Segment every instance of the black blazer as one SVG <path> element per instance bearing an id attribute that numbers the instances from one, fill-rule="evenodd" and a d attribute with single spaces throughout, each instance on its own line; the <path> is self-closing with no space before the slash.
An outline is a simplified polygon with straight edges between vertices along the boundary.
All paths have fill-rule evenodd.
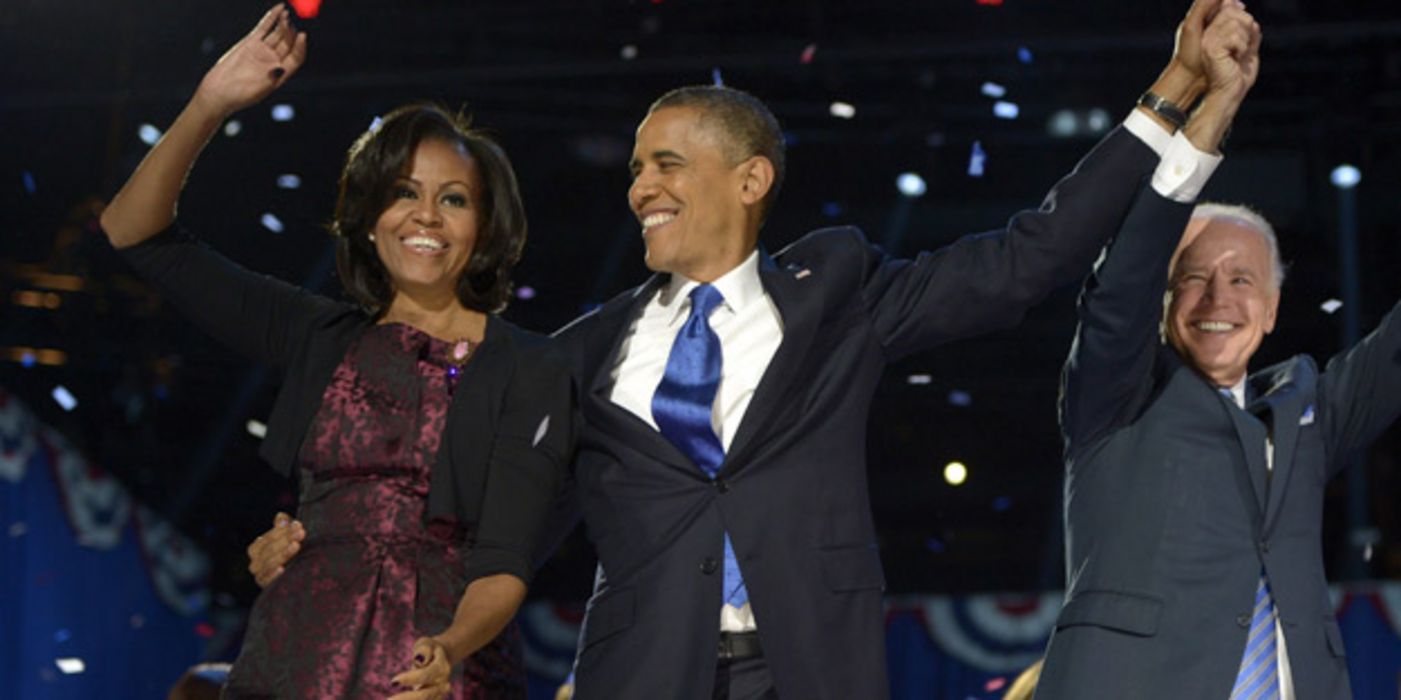
<path id="1" fill-rule="evenodd" d="M 576 668 L 577 700 L 710 699 L 715 670 L 721 595 L 722 532 L 729 532 L 744 573 L 764 652 L 781 698 L 868 700 L 888 696 L 882 613 L 883 575 L 869 503 L 865 460 L 868 405 L 887 363 L 946 342 L 1013 325 L 1051 289 L 1081 278 L 1105 240 L 1117 229 L 1141 181 L 1158 161 L 1149 147 L 1118 129 L 1052 190 L 1039 211 L 1018 213 L 1005 230 L 969 237 L 909 260 L 889 257 L 851 227 L 814 231 L 775 256 L 763 256 L 759 278 L 782 318 L 784 332 L 714 482 L 655 430 L 608 398 L 621 342 L 642 306 L 667 279 L 659 275 L 559 333 L 580 384 L 580 406 L 585 418 L 563 525 L 581 512 L 602 568 L 587 614 Z"/>
<path id="2" fill-rule="evenodd" d="M 467 564 L 468 580 L 505 572 L 529 582 L 533 574 L 532 556 L 573 446 L 575 423 L 570 376 L 547 338 L 524 331 L 489 315 L 484 340 L 466 366 L 449 409 L 442 442 L 430 478 L 428 518 L 447 514 L 475 527 L 475 540 Z M 356 306 L 327 299 L 275 279 L 246 271 L 174 228 L 122 252 L 123 256 L 185 315 L 220 342 L 282 371 L 282 385 L 274 404 L 260 453 L 278 472 L 289 475 L 332 375 L 353 340 L 375 321 Z"/>
<path id="3" fill-rule="evenodd" d="M 1079 305 L 1081 321 L 1064 374 L 1061 408 L 1066 450 L 1065 502 L 1067 598 L 1053 633 L 1036 698 L 1053 700 L 1229 698 L 1241 660 L 1261 570 L 1268 575 L 1286 641 L 1297 699 L 1351 699 L 1341 637 L 1326 587 L 1321 548 L 1324 485 L 1401 412 L 1401 319 L 1394 308 L 1375 332 L 1348 353 L 1335 357 L 1322 375 L 1308 356 L 1300 356 L 1250 376 L 1246 411 L 1216 390 L 1157 337 L 1168 264 L 1191 210 L 1145 194 L 1087 283 Z M 1273 473 L 1266 466 L 1266 435 L 1273 440 Z"/>

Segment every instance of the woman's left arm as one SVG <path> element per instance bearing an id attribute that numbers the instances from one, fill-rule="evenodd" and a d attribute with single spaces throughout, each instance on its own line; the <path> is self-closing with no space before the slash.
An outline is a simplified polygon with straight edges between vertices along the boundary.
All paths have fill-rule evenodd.
<path id="1" fill-rule="evenodd" d="M 446 697 L 450 689 L 451 669 L 496 637 L 511 619 L 525 598 L 527 587 L 523 580 L 511 574 L 497 574 L 477 579 L 469 584 L 457 608 L 453 621 L 447 630 L 437 635 L 418 639 L 413 646 L 413 668 L 396 676 L 392 681 L 408 691 L 394 696 L 389 700 L 433 700 Z"/>

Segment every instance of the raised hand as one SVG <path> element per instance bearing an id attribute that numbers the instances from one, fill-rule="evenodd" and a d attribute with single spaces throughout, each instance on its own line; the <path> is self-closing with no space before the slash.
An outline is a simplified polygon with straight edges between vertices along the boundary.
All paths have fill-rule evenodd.
<path id="1" fill-rule="evenodd" d="M 304 63 L 307 51 L 307 38 L 305 32 L 298 32 L 292 27 L 289 12 L 284 5 L 278 4 L 269 9 L 250 32 L 226 52 L 204 76 L 192 101 L 222 117 L 256 103 L 287 81 Z"/>
<path id="2" fill-rule="evenodd" d="M 1260 26 L 1246 10 L 1244 4 L 1238 0 L 1224 0 L 1219 11 L 1207 27 L 1201 39 L 1201 56 L 1207 82 L 1208 94 L 1215 92 L 1239 99 L 1253 86 L 1258 75 L 1261 34 Z"/>
<path id="3" fill-rule="evenodd" d="M 1195 0 L 1177 29 L 1171 65 L 1175 65 L 1194 78 L 1201 90 L 1206 88 L 1206 80 L 1205 62 L 1202 52 L 1202 38 L 1208 26 L 1215 17 L 1223 4 L 1235 0 Z"/>
<path id="4" fill-rule="evenodd" d="M 446 648 L 434 638 L 424 637 L 416 641 L 413 648 L 413 665 L 411 669 L 394 677 L 393 681 L 398 687 L 407 688 L 406 692 L 394 695 L 388 700 L 440 700 L 447 697 L 450 690 L 451 665 Z"/>

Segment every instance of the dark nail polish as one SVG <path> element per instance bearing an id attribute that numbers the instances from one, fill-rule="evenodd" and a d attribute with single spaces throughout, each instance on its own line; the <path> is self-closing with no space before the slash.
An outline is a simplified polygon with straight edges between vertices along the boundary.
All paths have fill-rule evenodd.
<path id="1" fill-rule="evenodd" d="M 280 79 L 285 73 L 285 69 L 280 67 L 273 69 L 272 74 L 274 78 Z"/>

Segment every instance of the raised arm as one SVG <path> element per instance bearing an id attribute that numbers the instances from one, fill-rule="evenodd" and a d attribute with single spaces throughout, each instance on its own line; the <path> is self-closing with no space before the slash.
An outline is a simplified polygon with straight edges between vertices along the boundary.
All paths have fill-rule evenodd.
<path id="1" fill-rule="evenodd" d="M 1191 203 L 1170 201 L 1152 188 L 1145 188 L 1116 236 L 1107 247 L 1085 285 L 1077 307 L 1080 321 L 1062 377 L 1060 416 L 1067 447 L 1071 451 L 1092 443 L 1096 438 L 1131 420 L 1149 395 L 1153 357 L 1156 352 L 1169 262 L 1189 221 Z M 1200 106 L 1184 128 L 1185 139 L 1177 139 L 1170 148 L 1190 148 L 1207 152 L 1217 151 L 1243 99 L 1258 74 L 1259 27 L 1237 2 L 1231 1 L 1212 20 L 1201 45 L 1209 88 Z"/>
<path id="2" fill-rule="evenodd" d="M 258 102 L 290 78 L 303 63 L 306 55 L 306 35 L 292 30 L 286 7 L 280 4 L 268 10 L 252 31 L 225 53 L 203 78 L 195 94 L 161 140 L 151 149 L 133 174 L 100 216 L 102 226 L 115 248 L 125 248 L 139 243 L 168 228 L 175 219 L 177 201 L 185 180 L 197 157 L 224 119 L 234 112 Z"/>
<path id="3" fill-rule="evenodd" d="M 1366 448 L 1380 433 L 1401 417 L 1401 303 L 1385 315 L 1377 328 L 1351 349 L 1334 357 L 1328 362 L 1320 381 L 1318 414 L 1324 428 L 1329 454 L 1329 465 L 1335 474 L 1350 463 L 1348 456 Z"/>

